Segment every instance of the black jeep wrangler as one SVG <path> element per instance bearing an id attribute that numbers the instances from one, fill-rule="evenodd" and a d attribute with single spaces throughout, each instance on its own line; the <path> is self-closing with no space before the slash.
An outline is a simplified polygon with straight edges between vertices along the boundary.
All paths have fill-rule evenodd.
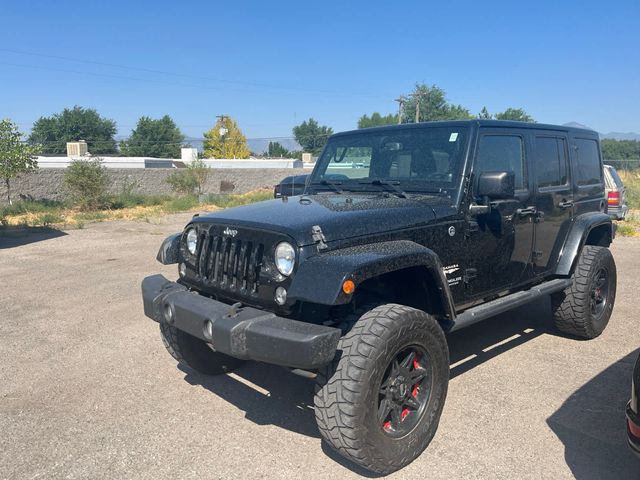
<path id="1" fill-rule="evenodd" d="M 341 454 L 372 471 L 387 473 L 407 465 L 427 447 L 436 431 L 445 400 L 449 376 L 448 333 L 549 294 L 558 330 L 581 339 L 600 335 L 610 319 L 616 292 L 616 266 L 608 248 L 616 233 L 605 210 L 603 170 L 597 132 L 542 124 L 489 121 L 457 121 L 390 126 L 342 133 L 331 136 L 302 194 L 194 217 L 182 232 L 166 238 L 157 256 L 160 263 L 179 265 L 176 283 L 156 274 L 142 282 L 145 315 L 158 322 L 166 348 L 177 361 L 199 372 L 213 375 L 231 371 L 247 359 L 285 366 L 316 379 L 315 408 L 318 427 L 324 439 Z"/>

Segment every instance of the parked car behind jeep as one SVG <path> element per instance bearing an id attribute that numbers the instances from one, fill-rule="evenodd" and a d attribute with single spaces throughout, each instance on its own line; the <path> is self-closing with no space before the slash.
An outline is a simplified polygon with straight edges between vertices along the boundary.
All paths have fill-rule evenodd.
<path id="1" fill-rule="evenodd" d="M 607 197 L 607 211 L 613 219 L 624 220 L 629 209 L 626 198 L 626 190 L 622 181 L 615 168 L 610 165 L 604 165 L 605 193 Z"/>
<path id="2" fill-rule="evenodd" d="M 588 130 L 550 125 L 478 120 L 387 126 L 331 135 L 306 184 L 305 194 L 196 216 L 181 231 L 164 240 L 157 257 L 162 264 L 178 264 L 178 278 L 175 282 L 156 274 L 144 279 L 142 287 L 145 314 L 158 322 L 167 351 L 181 364 L 205 374 L 220 374 L 237 368 L 243 361 L 254 360 L 290 367 L 294 372 L 315 378 L 314 415 L 322 438 L 343 456 L 372 471 L 385 474 L 406 466 L 428 446 L 435 434 L 446 398 L 449 378 L 448 333 L 550 294 L 555 328 L 568 335 L 588 340 L 601 334 L 609 322 L 616 296 L 616 265 L 608 247 L 615 237 L 611 219 L 605 212 L 604 179 L 598 133 Z"/>
<path id="3" fill-rule="evenodd" d="M 289 176 L 282 179 L 278 184 L 274 186 L 274 198 L 279 198 L 285 196 L 292 196 L 301 195 L 304 191 L 309 174 L 301 175 Z"/>

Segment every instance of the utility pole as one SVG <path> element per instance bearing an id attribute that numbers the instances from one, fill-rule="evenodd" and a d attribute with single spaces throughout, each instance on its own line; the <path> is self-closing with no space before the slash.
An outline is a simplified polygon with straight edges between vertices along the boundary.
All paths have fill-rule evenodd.
<path id="1" fill-rule="evenodd" d="M 221 126 L 219 130 L 219 133 L 221 137 L 222 143 L 222 149 L 221 149 L 223 153 L 226 152 L 225 147 L 225 136 L 229 129 L 225 128 L 224 123 L 225 119 L 230 118 L 226 115 L 222 114 L 215 117 L 219 119 L 219 121 Z"/>
<path id="2" fill-rule="evenodd" d="M 406 97 L 402 96 L 400 96 L 400 97 L 394 100 L 394 101 L 398 102 L 398 108 L 399 106 L 398 115 L 398 124 L 402 124 L 402 118 L 404 106 L 405 100 L 406 102 Z"/>
<path id="3" fill-rule="evenodd" d="M 411 95 L 415 98 L 416 105 L 415 116 L 415 123 L 419 123 L 420 119 L 420 102 L 422 97 L 422 93 L 418 92 Z"/>
<path id="4" fill-rule="evenodd" d="M 221 120 L 219 121 L 224 121 L 224 120 L 229 117 L 228 116 L 223 114 L 222 115 L 218 115 L 215 117 Z"/>

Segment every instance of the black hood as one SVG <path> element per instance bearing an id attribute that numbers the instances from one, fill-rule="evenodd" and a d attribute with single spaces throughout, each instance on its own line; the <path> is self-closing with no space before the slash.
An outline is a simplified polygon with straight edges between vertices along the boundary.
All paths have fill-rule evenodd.
<path id="1" fill-rule="evenodd" d="M 308 196 L 298 196 L 271 200 L 240 207 L 232 208 L 194 218 L 194 222 L 208 222 L 232 226 L 236 225 L 284 233 L 292 237 L 300 247 L 314 243 L 311 233 L 313 226 L 320 226 L 328 242 L 361 236 L 365 236 L 423 225 L 438 219 L 454 214 L 456 210 L 450 206 L 451 201 L 448 197 L 424 195 L 419 195 L 402 198 L 390 195 L 372 194 L 339 194 L 327 193 Z"/>

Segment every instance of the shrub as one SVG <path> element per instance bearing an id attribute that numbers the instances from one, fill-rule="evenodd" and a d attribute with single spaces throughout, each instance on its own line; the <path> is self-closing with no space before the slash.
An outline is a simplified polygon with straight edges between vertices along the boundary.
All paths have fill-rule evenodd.
<path id="1" fill-rule="evenodd" d="M 193 194 L 197 186 L 195 177 L 191 173 L 188 169 L 180 169 L 172 173 L 166 180 L 169 185 L 174 192 L 184 195 Z"/>
<path id="2" fill-rule="evenodd" d="M 174 172 L 167 178 L 167 182 L 171 187 L 174 192 L 186 195 L 197 193 L 199 195 L 203 193 L 203 190 L 209 176 L 210 170 L 202 159 L 196 159 L 185 169 L 181 169 Z"/>
<path id="3" fill-rule="evenodd" d="M 65 171 L 64 176 L 64 185 L 68 192 L 72 203 L 82 209 L 89 210 L 98 208 L 106 205 L 106 194 L 108 182 L 108 176 L 105 167 L 102 166 L 100 158 L 93 160 L 74 160 Z"/>

